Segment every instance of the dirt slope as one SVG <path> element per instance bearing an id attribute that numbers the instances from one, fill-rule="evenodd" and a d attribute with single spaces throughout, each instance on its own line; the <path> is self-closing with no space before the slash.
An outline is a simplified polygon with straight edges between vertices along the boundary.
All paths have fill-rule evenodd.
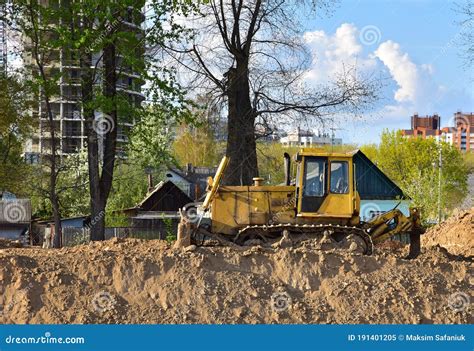
<path id="1" fill-rule="evenodd" d="M 425 251 L 418 259 L 411 261 L 403 260 L 404 250 L 393 252 L 380 250 L 374 256 L 362 256 L 334 250 L 323 252 L 317 250 L 315 242 L 306 242 L 303 246 L 286 248 L 249 248 L 243 251 L 228 248 L 190 247 L 185 250 L 171 248 L 163 241 L 115 240 L 59 250 L 43 249 L 12 248 L 0 250 L 0 305 L 4 306 L 0 318 L 1 323 L 472 323 L 472 309 L 469 304 L 473 264 L 465 258 L 452 256 L 441 248 L 433 248 Z"/>
<path id="2" fill-rule="evenodd" d="M 456 210 L 452 216 L 445 221 L 433 227 L 422 236 L 422 245 L 427 246 L 432 246 L 439 245 L 445 248 L 450 252 L 454 254 L 462 254 L 468 256 L 474 256 L 474 208 L 469 209 L 471 210 L 465 211 Z"/>

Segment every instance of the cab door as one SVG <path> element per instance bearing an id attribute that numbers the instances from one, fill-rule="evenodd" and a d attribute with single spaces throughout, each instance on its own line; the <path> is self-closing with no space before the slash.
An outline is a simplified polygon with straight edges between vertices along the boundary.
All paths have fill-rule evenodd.
<path id="1" fill-rule="evenodd" d="M 301 213 L 317 213 L 324 201 L 327 195 L 327 187 L 328 159 L 325 157 L 318 157 L 304 156 L 302 162 L 303 170 L 299 175 L 300 179 L 299 180 L 300 188 L 298 212 Z"/>
<path id="2" fill-rule="evenodd" d="M 353 210 L 353 206 L 352 173 L 351 167 L 353 163 L 346 159 L 335 159 L 331 158 L 329 162 L 329 189 L 327 201 L 324 207 L 324 211 L 330 215 L 339 216 L 345 216 L 349 217 L 352 216 Z"/>

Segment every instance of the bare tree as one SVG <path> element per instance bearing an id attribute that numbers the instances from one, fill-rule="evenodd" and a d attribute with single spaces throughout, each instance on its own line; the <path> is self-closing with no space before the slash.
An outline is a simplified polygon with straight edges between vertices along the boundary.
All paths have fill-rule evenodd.
<path id="1" fill-rule="evenodd" d="M 463 56 L 469 68 L 474 60 L 474 33 L 473 29 L 474 25 L 474 0 L 468 0 L 464 3 L 460 4 L 455 4 L 455 11 L 463 18 L 458 22 L 461 27 L 459 43 L 463 49 Z"/>
<path id="2" fill-rule="evenodd" d="M 250 1 L 236 0 L 211 0 L 200 6 L 200 13 L 191 21 L 195 39 L 182 45 L 168 48 L 168 54 L 190 74 L 185 79 L 192 91 L 213 95 L 216 105 L 224 103 L 228 121 L 226 153 L 231 160 L 224 180 L 225 184 L 238 184 L 249 185 L 258 173 L 256 146 L 256 138 L 267 133 L 274 124 L 286 117 L 294 119 L 313 117 L 322 119 L 324 115 L 344 111 L 358 112 L 367 108 L 376 98 L 375 80 L 357 78 L 355 69 L 347 68 L 341 76 L 335 77 L 333 82 L 325 86 L 314 87 L 304 84 L 304 76 L 311 62 L 311 56 L 302 38 L 303 27 L 299 20 L 303 12 L 310 15 L 329 10 L 330 1 L 312 1 L 254 0 Z"/>

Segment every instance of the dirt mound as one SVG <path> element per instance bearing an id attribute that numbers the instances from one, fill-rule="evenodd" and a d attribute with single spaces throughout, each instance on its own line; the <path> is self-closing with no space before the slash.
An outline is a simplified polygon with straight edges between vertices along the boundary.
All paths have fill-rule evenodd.
<path id="1" fill-rule="evenodd" d="M 12 248 L 20 248 L 23 246 L 21 242 L 17 240 L 12 240 L 4 239 L 0 238 L 0 251 L 1 249 Z"/>
<path id="2" fill-rule="evenodd" d="M 474 208 L 472 208 L 468 211 L 455 211 L 452 216 L 445 221 L 429 229 L 422 237 L 422 245 L 427 246 L 434 246 L 438 245 L 443 247 L 453 254 L 461 254 L 467 256 L 474 256 Z"/>
<path id="3" fill-rule="evenodd" d="M 162 241 L 127 240 L 115 240 L 63 249 L 12 249 L 0 250 L 0 304 L 3 308 L 0 317 L 1 323 L 472 323 L 469 295 L 473 263 L 451 255 L 440 247 L 427 250 L 416 260 L 409 261 L 382 250 L 370 257 L 333 250 L 322 253 L 310 241 L 298 247 L 274 248 L 249 247 L 244 250 L 218 247 L 189 247 L 185 249 L 174 249 Z"/>

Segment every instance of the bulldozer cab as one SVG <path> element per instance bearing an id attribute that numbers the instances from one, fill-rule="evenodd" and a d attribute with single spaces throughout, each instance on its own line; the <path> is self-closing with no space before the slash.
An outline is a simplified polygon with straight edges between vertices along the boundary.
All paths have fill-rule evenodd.
<path id="1" fill-rule="evenodd" d="M 355 187 L 354 174 L 354 166 L 351 154 L 335 153 L 330 153 L 324 150 L 310 149 L 302 149 L 296 156 L 296 183 L 297 217 L 334 217 L 349 218 L 353 217 L 357 209 L 357 203 L 358 199 Z"/>

